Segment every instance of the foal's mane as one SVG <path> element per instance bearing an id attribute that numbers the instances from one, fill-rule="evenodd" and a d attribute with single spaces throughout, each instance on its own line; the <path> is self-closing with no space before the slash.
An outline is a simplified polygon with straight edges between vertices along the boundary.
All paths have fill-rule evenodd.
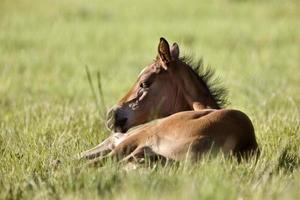
<path id="1" fill-rule="evenodd" d="M 215 72 L 210 66 L 206 67 L 204 67 L 203 59 L 202 58 L 198 60 L 195 62 L 193 58 L 190 56 L 185 56 L 178 59 L 182 62 L 189 66 L 189 68 L 193 74 L 197 77 L 199 81 L 207 90 L 210 94 L 219 108 L 224 108 L 227 104 L 228 106 L 228 100 L 227 98 L 228 92 L 226 88 L 220 84 L 220 80 L 219 79 L 215 77 Z"/>

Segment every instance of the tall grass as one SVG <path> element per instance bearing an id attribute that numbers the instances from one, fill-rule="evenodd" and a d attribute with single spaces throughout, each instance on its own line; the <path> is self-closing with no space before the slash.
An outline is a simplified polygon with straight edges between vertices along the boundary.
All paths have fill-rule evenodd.
<path id="1" fill-rule="evenodd" d="M 300 5 L 297 0 L 279 1 L 274 0 L 258 1 L 232 1 L 228 0 L 214 1 L 118 1 L 49 0 L 41 1 L 1 0 L 0 5 L 0 199 L 190 199 L 300 199 L 300 173 L 300 138 L 299 134 L 300 76 L 300 28 L 298 24 L 300 16 Z M 230 107 L 239 109 L 247 113 L 253 121 L 259 145 L 262 153 L 258 161 L 252 160 L 238 164 L 234 159 L 225 158 L 221 155 L 214 157 L 207 156 L 196 164 L 181 163 L 164 166 L 158 164 L 151 167 L 142 166 L 135 170 L 128 171 L 112 160 L 106 162 L 102 168 L 87 168 L 86 163 L 73 160 L 74 155 L 99 143 L 108 133 L 103 123 L 103 111 L 115 103 L 129 88 L 142 68 L 155 57 L 158 40 L 162 35 L 171 42 L 176 41 L 180 46 L 182 54 L 191 54 L 197 59 L 203 57 L 205 62 L 214 68 L 229 91 Z M 62 160 L 61 164 L 57 166 L 57 160 Z M 105 99 L 100 99 L 102 92 Z"/>

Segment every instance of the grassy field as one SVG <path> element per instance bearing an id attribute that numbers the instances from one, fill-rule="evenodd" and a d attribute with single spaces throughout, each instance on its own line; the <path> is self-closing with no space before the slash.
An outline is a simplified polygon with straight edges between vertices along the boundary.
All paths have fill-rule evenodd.
<path id="1" fill-rule="evenodd" d="M 0 199 L 182 199 L 300 199 L 300 55 L 300 3 L 296 0 L 282 1 L 278 0 L 252 1 L 241 0 L 199 1 L 148 1 L 46 0 L 42 1 L 26 0 L 0 0 Z M 208 156 L 196 164 L 182 163 L 178 165 L 143 167 L 127 172 L 114 161 L 108 161 L 102 168 L 87 168 L 84 164 L 71 160 L 74 155 L 98 143 L 108 134 L 90 88 L 85 69 L 86 64 L 92 73 L 92 79 L 96 84 L 98 70 L 102 73 L 103 91 L 107 107 L 113 105 L 129 88 L 142 68 L 155 58 L 158 41 L 162 35 L 171 42 L 176 41 L 180 44 L 181 52 L 192 55 L 197 59 L 203 57 L 206 64 L 212 66 L 229 91 L 230 107 L 239 109 L 247 113 L 253 121 L 262 153 L 257 163 L 253 160 L 239 164 L 234 159 L 226 159 L 221 155 L 212 158 Z M 52 163 L 59 158 L 63 163 L 57 167 Z"/>

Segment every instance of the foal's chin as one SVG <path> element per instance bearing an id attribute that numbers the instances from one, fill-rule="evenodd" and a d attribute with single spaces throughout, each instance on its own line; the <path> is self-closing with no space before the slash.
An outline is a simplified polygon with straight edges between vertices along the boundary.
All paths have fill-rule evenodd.
<path id="1" fill-rule="evenodd" d="M 114 133 L 121 133 L 125 134 L 128 130 L 128 128 L 124 127 L 116 126 L 114 127 L 110 130 Z"/>
<path id="2" fill-rule="evenodd" d="M 122 125 L 118 125 L 114 124 L 114 125 L 110 127 L 108 125 L 108 129 L 109 129 L 114 133 L 122 133 L 124 134 L 138 127 L 142 126 L 150 121 L 148 120 L 142 120 L 140 121 L 129 121 L 126 123 Z"/>

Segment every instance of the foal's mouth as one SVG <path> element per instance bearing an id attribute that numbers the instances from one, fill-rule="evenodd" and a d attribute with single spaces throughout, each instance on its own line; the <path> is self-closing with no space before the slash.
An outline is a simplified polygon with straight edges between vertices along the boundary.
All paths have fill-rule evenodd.
<path id="1" fill-rule="evenodd" d="M 107 125 L 107 128 L 113 133 L 123 133 L 123 134 L 127 132 L 128 130 L 129 129 L 123 126 L 117 126 L 113 125 L 111 126 Z"/>
<path id="2" fill-rule="evenodd" d="M 119 132 L 120 133 L 125 133 L 128 131 L 128 127 L 127 129 L 126 126 L 127 119 L 122 120 L 118 121 L 113 120 L 115 119 L 109 118 L 111 119 L 108 119 L 106 124 L 108 129 L 115 133 Z"/>

